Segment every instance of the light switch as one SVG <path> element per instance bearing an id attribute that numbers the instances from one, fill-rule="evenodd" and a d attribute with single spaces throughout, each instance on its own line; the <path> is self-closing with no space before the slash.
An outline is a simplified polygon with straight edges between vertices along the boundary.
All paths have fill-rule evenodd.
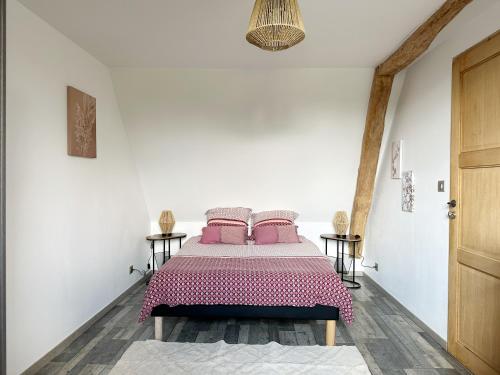
<path id="1" fill-rule="evenodd" d="M 438 183 L 438 192 L 444 192 L 445 190 L 445 181 L 443 180 L 439 180 Z"/>

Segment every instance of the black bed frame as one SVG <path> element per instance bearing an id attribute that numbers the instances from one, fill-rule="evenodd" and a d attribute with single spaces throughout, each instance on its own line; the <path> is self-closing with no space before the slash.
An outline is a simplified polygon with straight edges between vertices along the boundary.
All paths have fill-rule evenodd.
<path id="1" fill-rule="evenodd" d="M 331 346 L 335 345 L 336 322 L 339 318 L 339 309 L 331 306 L 317 305 L 313 307 L 270 306 L 236 305 L 182 305 L 171 307 L 167 305 L 159 305 L 152 310 L 151 316 L 155 317 L 155 340 L 163 340 L 163 317 L 171 316 L 178 317 L 213 318 L 227 318 L 280 319 L 315 320 L 326 320 L 325 342 L 327 346 Z"/>
<path id="2" fill-rule="evenodd" d="M 336 307 L 320 305 L 313 307 L 270 306 L 234 305 L 181 305 L 173 307 L 166 305 L 159 305 L 152 310 L 151 316 L 156 317 L 164 317 L 168 316 L 181 317 L 212 318 L 244 318 L 287 319 L 310 320 L 339 320 L 339 311 Z"/>

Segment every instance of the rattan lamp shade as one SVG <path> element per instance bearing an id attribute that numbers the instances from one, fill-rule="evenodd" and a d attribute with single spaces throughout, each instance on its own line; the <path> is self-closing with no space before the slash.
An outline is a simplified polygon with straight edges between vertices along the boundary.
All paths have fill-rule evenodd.
<path id="1" fill-rule="evenodd" d="M 166 235 L 167 234 L 171 234 L 174 226 L 175 225 L 175 221 L 173 213 L 171 210 L 162 211 L 159 221 L 159 224 L 162 234 Z"/>
<path id="2" fill-rule="evenodd" d="M 300 11 L 297 0 L 256 0 L 250 21 L 249 28 L 246 37 L 248 42 L 262 49 L 270 51 L 277 51 L 287 49 L 302 41 L 305 37 L 305 31 Z"/>

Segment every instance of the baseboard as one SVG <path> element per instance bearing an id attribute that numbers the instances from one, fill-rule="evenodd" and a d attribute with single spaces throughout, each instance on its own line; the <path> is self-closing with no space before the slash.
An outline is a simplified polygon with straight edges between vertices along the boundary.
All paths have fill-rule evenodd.
<path id="1" fill-rule="evenodd" d="M 394 304 L 414 321 L 417 326 L 418 326 L 431 336 L 431 338 L 435 341 L 445 350 L 447 350 L 447 341 L 442 338 L 433 330 L 423 322 L 404 306 L 394 297 L 390 294 L 379 284 L 369 276 L 365 272 L 364 276 L 364 280 L 368 280 L 370 282 L 376 287 L 385 293 L 391 301 Z"/>
<path id="2" fill-rule="evenodd" d="M 145 282 L 149 276 L 148 274 L 137 281 L 131 286 L 100 311 L 67 337 L 60 343 L 32 365 L 21 374 L 28 375 L 35 374 L 54 358 L 61 353 L 78 337 L 100 319 L 119 303 L 135 288 L 140 284 Z"/>

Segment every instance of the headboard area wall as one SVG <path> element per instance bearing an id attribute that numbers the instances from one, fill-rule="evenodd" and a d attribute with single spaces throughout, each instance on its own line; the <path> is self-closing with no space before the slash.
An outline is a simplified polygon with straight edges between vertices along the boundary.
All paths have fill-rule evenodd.
<path id="1" fill-rule="evenodd" d="M 256 209 L 289 208 L 299 212 L 301 221 L 330 222 L 336 209 L 350 211 L 354 192 L 360 147 L 372 74 L 372 69 L 351 68 L 347 69 L 277 69 L 273 70 L 201 69 L 122 69 L 112 69 L 112 76 L 124 122 L 128 132 L 152 222 L 156 222 L 162 209 L 173 209 L 177 223 L 203 221 L 204 209 L 220 205 L 242 205 Z"/>

